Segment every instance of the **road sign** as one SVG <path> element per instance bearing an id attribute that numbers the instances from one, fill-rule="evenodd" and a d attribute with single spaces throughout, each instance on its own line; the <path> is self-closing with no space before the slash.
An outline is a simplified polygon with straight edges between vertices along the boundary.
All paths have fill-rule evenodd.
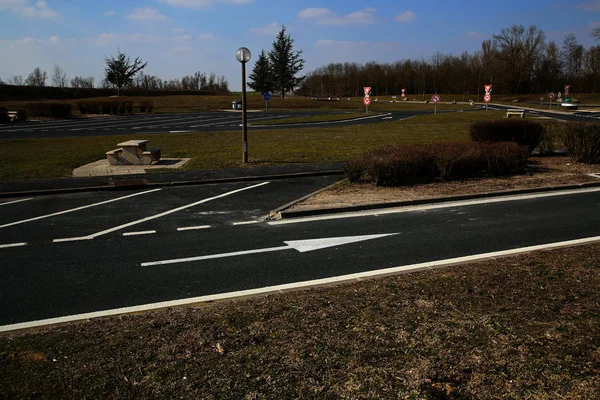
<path id="1" fill-rule="evenodd" d="M 393 97 L 392 95 L 392 99 L 394 99 L 394 100 L 398 97 L 394 95 Z"/>
<path id="2" fill-rule="evenodd" d="M 550 100 L 554 100 L 556 97 L 556 93 L 552 92 L 550 92 L 549 94 L 548 92 L 548 97 Z"/>
<path id="3" fill-rule="evenodd" d="M 487 94 L 491 94 L 492 90 L 492 85 L 484 85 L 485 93 Z"/>
<path id="4" fill-rule="evenodd" d="M 271 98 L 271 96 L 269 92 L 265 92 L 267 93 L 264 93 L 263 97 L 265 101 L 269 101 Z"/>
<path id="5" fill-rule="evenodd" d="M 557 96 L 559 100 L 560 98 L 561 100 L 562 94 L 560 91 Z"/>
<path id="6" fill-rule="evenodd" d="M 366 97 L 370 96 L 371 91 L 371 87 L 364 87 L 363 90 L 364 88 L 364 92 L 365 96 L 368 96 Z"/>
<path id="7" fill-rule="evenodd" d="M 565 97 L 569 95 L 570 93 L 570 89 L 571 85 L 565 85 L 564 89 L 564 93 Z"/>
<path id="8" fill-rule="evenodd" d="M 433 103 L 437 103 L 441 100 L 440 96 L 436 94 L 432 96 L 431 100 Z"/>
<path id="9" fill-rule="evenodd" d="M 369 106 L 371 104 L 371 100 L 370 97 L 365 97 L 363 100 L 363 104 L 364 102 L 365 106 Z"/>
<path id="10" fill-rule="evenodd" d="M 488 93 L 486 93 L 484 97 L 484 101 L 487 103 L 489 103 L 491 100 L 491 95 Z"/>
<path id="11" fill-rule="evenodd" d="M 402 89 L 402 94 L 401 95 L 402 97 L 406 97 L 406 92 L 405 94 L 406 89 Z"/>

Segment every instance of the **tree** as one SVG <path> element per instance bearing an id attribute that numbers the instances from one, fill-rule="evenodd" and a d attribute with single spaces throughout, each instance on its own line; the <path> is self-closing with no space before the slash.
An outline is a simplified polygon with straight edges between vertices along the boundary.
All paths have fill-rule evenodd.
<path id="1" fill-rule="evenodd" d="M 25 81 L 25 85 L 32 86 L 44 87 L 47 79 L 47 74 L 45 71 L 41 71 L 39 67 L 36 67 L 35 69 L 28 77 Z"/>
<path id="2" fill-rule="evenodd" d="M 106 80 L 117 88 L 117 94 L 119 97 L 121 88 L 132 83 L 133 77 L 147 66 L 147 62 L 145 63 L 137 57 L 132 63 L 128 57 L 119 51 L 116 59 L 112 56 L 105 59 L 106 65 L 105 71 Z"/>
<path id="3" fill-rule="evenodd" d="M 273 43 L 273 49 L 269 53 L 269 59 L 272 67 L 272 71 L 274 88 L 280 90 L 281 98 L 285 98 L 285 92 L 292 91 L 302 83 L 305 77 L 296 77 L 296 74 L 304 68 L 304 61 L 301 57 L 302 51 L 298 51 L 294 52 L 293 47 L 294 41 L 290 35 L 286 35 L 286 27 L 282 26 L 281 30 Z"/>
<path id="4" fill-rule="evenodd" d="M 94 77 L 90 77 L 86 78 L 77 76 L 71 80 L 71 87 L 76 88 L 83 88 L 92 89 L 95 87 L 94 84 L 95 79 Z"/>
<path id="5" fill-rule="evenodd" d="M 22 86 L 23 84 L 23 77 L 19 75 L 20 76 L 13 76 L 13 77 L 9 79 L 8 84 L 11 85 L 18 86 Z"/>
<path id="6" fill-rule="evenodd" d="M 249 80 L 248 86 L 255 91 L 263 94 L 273 90 L 272 70 L 270 62 L 268 56 L 264 50 L 262 50 L 255 64 L 252 72 L 249 76 Z"/>
<path id="7" fill-rule="evenodd" d="M 53 86 L 63 88 L 67 86 L 68 82 L 67 75 L 65 71 L 59 65 L 55 65 L 54 68 L 52 78 Z"/>
<path id="8" fill-rule="evenodd" d="M 570 80 L 578 80 L 582 71 L 584 50 L 583 46 L 578 44 L 575 35 L 571 33 L 566 36 L 563 43 L 562 52 L 566 77 Z"/>
<path id="9" fill-rule="evenodd" d="M 591 31 L 590 36 L 597 40 L 600 40 L 600 27 L 596 27 Z"/>

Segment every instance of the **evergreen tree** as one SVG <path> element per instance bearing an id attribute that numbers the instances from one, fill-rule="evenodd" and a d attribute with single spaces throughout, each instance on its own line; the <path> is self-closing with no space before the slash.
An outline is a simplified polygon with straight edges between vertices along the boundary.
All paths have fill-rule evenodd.
<path id="1" fill-rule="evenodd" d="M 265 51 L 262 50 L 255 64 L 252 72 L 249 76 L 249 80 L 248 86 L 255 91 L 263 94 L 273 90 L 272 68 L 268 57 Z"/>
<path id="2" fill-rule="evenodd" d="M 269 55 L 270 62 L 272 67 L 273 83 L 274 88 L 280 91 L 281 97 L 284 98 L 286 92 L 292 91 L 300 85 L 305 77 L 296 77 L 296 74 L 304 68 L 304 61 L 301 57 L 302 51 L 298 51 L 294 52 L 293 47 L 294 40 L 288 35 L 286 35 L 286 29 L 283 25 L 273 44 L 273 48 Z"/>
<path id="3" fill-rule="evenodd" d="M 118 94 L 120 97 L 120 91 L 122 87 L 128 85 L 133 81 L 133 77 L 147 66 L 147 63 L 143 63 L 139 58 L 135 58 L 133 64 L 127 56 L 119 51 L 116 59 L 112 57 L 105 59 L 106 65 L 105 71 L 106 73 L 106 81 L 117 87 Z"/>

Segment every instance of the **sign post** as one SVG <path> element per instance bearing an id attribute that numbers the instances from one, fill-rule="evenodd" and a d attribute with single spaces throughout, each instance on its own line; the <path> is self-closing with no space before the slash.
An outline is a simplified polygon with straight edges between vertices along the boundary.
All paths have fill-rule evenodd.
<path id="1" fill-rule="evenodd" d="M 270 94 L 271 93 L 268 92 L 264 93 L 263 97 L 265 101 L 265 109 L 268 110 L 268 102 L 271 98 Z"/>
<path id="2" fill-rule="evenodd" d="M 556 98 L 556 94 L 554 92 L 550 92 L 549 94 L 548 92 L 548 97 L 550 101 L 550 108 L 549 106 L 550 110 L 552 106 L 552 101 Z"/>
<path id="3" fill-rule="evenodd" d="M 484 85 L 485 92 L 484 99 L 484 100 L 486 104 L 486 112 L 488 109 L 488 104 L 491 100 L 492 85 L 491 84 L 489 85 Z"/>
<path id="4" fill-rule="evenodd" d="M 405 98 L 406 96 L 406 89 L 402 89 L 402 95 L 401 93 L 402 98 Z"/>
<path id="5" fill-rule="evenodd" d="M 370 97 L 371 91 L 371 87 L 363 87 L 365 96 L 363 100 L 363 102 L 366 107 L 366 112 L 368 115 L 368 109 L 371 102 Z"/>
<path id="6" fill-rule="evenodd" d="M 437 104 L 441 99 L 439 95 L 435 94 L 436 95 L 433 95 L 431 100 L 434 104 L 435 105 L 434 110 L 434 114 L 437 114 Z"/>
<path id="7" fill-rule="evenodd" d="M 244 47 L 242 47 L 237 50 L 236 54 L 236 58 L 242 65 L 242 136 L 243 142 L 242 157 L 242 161 L 244 164 L 248 163 L 248 150 L 247 127 L 247 114 L 246 116 L 247 108 L 246 81 L 246 63 L 250 61 L 251 57 L 251 53 L 250 50 Z"/>

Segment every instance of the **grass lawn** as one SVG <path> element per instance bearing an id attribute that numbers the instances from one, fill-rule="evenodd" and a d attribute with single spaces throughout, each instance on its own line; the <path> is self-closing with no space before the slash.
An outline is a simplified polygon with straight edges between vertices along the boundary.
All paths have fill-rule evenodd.
<path id="1" fill-rule="evenodd" d="M 0 336 L 0 398 L 236 398 L 240 399 L 339 398 L 476 399 L 598 399 L 600 383 L 600 245 L 595 245 L 548 251 L 413 274 L 193 308 L 182 308 L 93 321 L 36 332 Z"/>
<path id="2" fill-rule="evenodd" d="M 466 113 L 444 113 L 421 116 L 401 121 L 334 128 L 287 128 L 283 130 L 249 130 L 249 148 L 250 166 L 296 163 L 320 163 L 345 161 L 368 150 L 392 144 L 468 141 L 468 130 L 471 122 L 501 118 L 504 113 L 497 111 Z M 106 157 L 105 152 L 115 148 L 117 143 L 131 139 L 132 135 L 76 138 L 54 138 L 3 140 L 0 149 L 0 157 L 3 161 L 0 171 L 0 181 L 13 181 L 65 177 L 71 176 L 74 168 Z M 192 158 L 183 170 L 212 169 L 240 167 L 241 131 L 229 132 L 167 134 L 148 134 L 142 138 L 150 140 L 152 146 L 161 147 L 163 157 Z"/>

